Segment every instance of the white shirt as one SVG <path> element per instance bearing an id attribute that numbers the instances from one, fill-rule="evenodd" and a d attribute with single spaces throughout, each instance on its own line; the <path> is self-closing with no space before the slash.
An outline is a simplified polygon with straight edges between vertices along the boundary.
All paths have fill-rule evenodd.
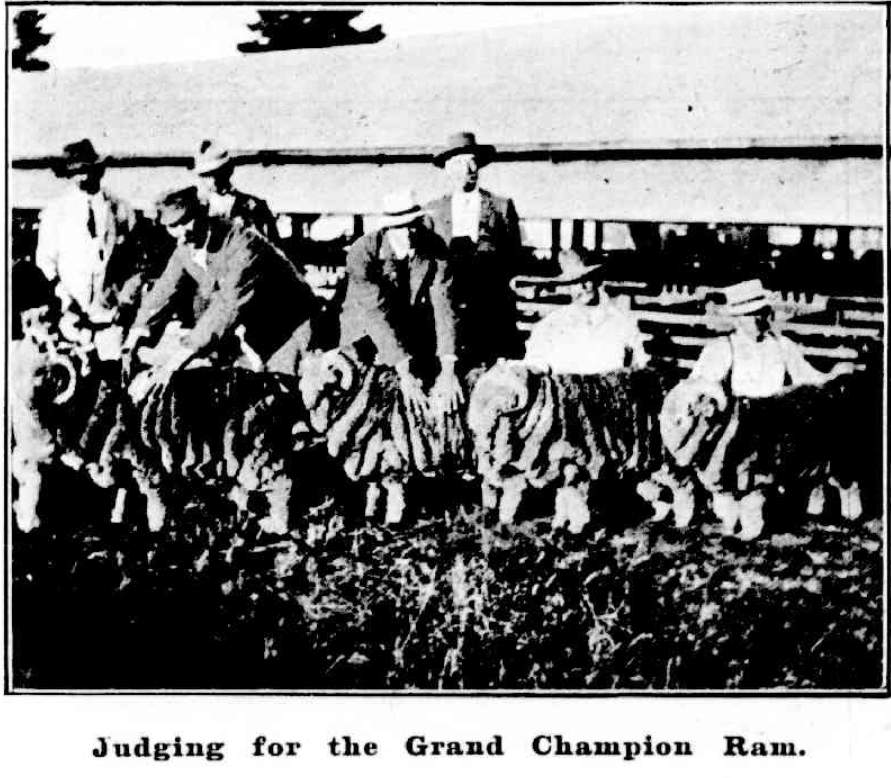
<path id="1" fill-rule="evenodd" d="M 611 302 L 593 305 L 576 302 L 552 312 L 534 326 L 527 341 L 525 362 L 535 367 L 565 374 L 594 374 L 614 371 L 626 367 L 626 355 L 631 354 L 630 366 L 643 367 L 649 359 L 643 348 L 643 341 L 634 316 Z"/>
<path id="2" fill-rule="evenodd" d="M 479 224 L 481 212 L 481 197 L 478 187 L 470 192 L 453 192 L 451 203 L 452 227 L 452 237 L 469 237 L 473 242 L 477 242 L 479 234 Z"/>
<path id="3" fill-rule="evenodd" d="M 99 302 L 107 259 L 104 248 L 108 222 L 111 217 L 111 210 L 107 195 L 100 191 L 93 196 L 73 188 L 47 206 L 41 213 L 36 254 L 36 264 L 50 281 L 58 278 L 61 293 L 76 301 L 85 312 L 97 311 L 102 308 Z M 94 226 L 92 235 L 89 229 L 90 213 L 92 209 Z"/>
<path id="4" fill-rule="evenodd" d="M 706 345 L 691 373 L 691 377 L 703 378 L 719 383 L 723 381 L 731 370 L 731 391 L 733 395 L 743 397 L 766 397 L 780 392 L 786 385 L 786 376 L 789 376 L 790 386 L 821 383 L 828 377 L 814 368 L 806 361 L 799 346 L 786 337 L 769 333 L 760 341 L 740 332 L 735 332 L 728 337 L 722 337 Z"/>

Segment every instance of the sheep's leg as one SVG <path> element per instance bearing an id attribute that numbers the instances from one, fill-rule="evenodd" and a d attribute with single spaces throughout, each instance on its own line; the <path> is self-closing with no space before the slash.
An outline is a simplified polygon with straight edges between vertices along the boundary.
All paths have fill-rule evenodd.
<path id="1" fill-rule="evenodd" d="M 725 492 L 719 492 L 713 494 L 712 498 L 713 510 L 717 518 L 721 521 L 722 527 L 722 533 L 725 535 L 734 535 L 736 531 L 736 527 L 740 517 L 740 507 L 738 502 L 731 493 Z"/>
<path id="2" fill-rule="evenodd" d="M 859 485 L 857 481 L 852 481 L 848 487 L 844 487 L 835 477 L 829 479 L 829 483 L 838 491 L 840 502 L 840 512 L 843 519 L 850 520 L 855 520 L 861 517 L 863 511 L 861 495 Z"/>
<path id="3" fill-rule="evenodd" d="M 42 483 L 42 476 L 38 464 L 16 455 L 17 451 L 13 456 L 13 473 L 19 486 L 18 497 L 15 506 L 16 523 L 19 529 L 26 533 L 38 528 L 40 524 L 40 520 L 37 509 Z"/>
<path id="4" fill-rule="evenodd" d="M 114 505 L 111 512 L 110 521 L 113 524 L 121 524 L 123 521 L 127 494 L 127 490 L 123 487 L 119 487 L 116 492 Z"/>
<path id="5" fill-rule="evenodd" d="M 406 505 L 404 490 L 404 484 L 400 482 L 391 480 L 386 480 L 383 485 L 386 495 L 386 501 L 385 524 L 397 524 L 402 521 Z"/>
<path id="6" fill-rule="evenodd" d="M 498 490 L 496 486 L 484 478 L 481 484 L 481 494 L 482 506 L 488 510 L 493 510 L 497 508 L 499 500 Z"/>
<path id="7" fill-rule="evenodd" d="M 498 505 L 499 515 L 499 522 L 503 524 L 509 524 L 513 522 L 526 488 L 526 481 L 521 475 L 505 480 L 503 487 L 500 501 Z"/>
<path id="8" fill-rule="evenodd" d="M 826 498 L 824 485 L 818 482 L 812 489 L 809 495 L 807 507 L 806 511 L 809 516 L 819 516 L 823 514 L 825 509 L 825 502 Z"/>
<path id="9" fill-rule="evenodd" d="M 741 540 L 753 540 L 760 535 L 764 527 L 763 509 L 765 502 L 765 496 L 763 492 L 757 490 L 745 495 L 739 502 L 741 530 L 737 535 Z"/>
<path id="10" fill-rule="evenodd" d="M 158 532 L 163 528 L 166 518 L 166 507 L 156 483 L 145 473 L 135 467 L 133 475 L 141 494 L 145 497 L 147 502 L 146 509 L 148 527 L 151 532 Z"/>
<path id="11" fill-rule="evenodd" d="M 576 534 L 583 530 L 590 520 L 590 512 L 588 506 L 589 482 L 585 481 L 572 485 L 565 485 L 558 488 L 555 503 L 555 512 L 554 523 L 556 527 L 565 525 L 570 532 Z"/>
<path id="12" fill-rule="evenodd" d="M 368 482 L 366 489 L 364 515 L 366 519 L 373 519 L 377 513 L 383 492 L 380 482 Z"/>
<path id="13" fill-rule="evenodd" d="M 674 515 L 674 524 L 676 528 L 685 528 L 689 526 L 693 518 L 695 510 L 695 493 L 693 481 L 689 479 L 683 481 L 679 480 L 675 480 L 675 486 L 672 490 L 673 496 L 672 508 Z"/>
<path id="14" fill-rule="evenodd" d="M 287 533 L 289 520 L 289 506 L 292 488 L 292 480 L 286 476 L 279 476 L 272 482 L 271 487 L 265 492 L 270 514 L 265 518 L 260 520 L 259 524 L 262 530 L 271 534 L 283 535 Z"/>

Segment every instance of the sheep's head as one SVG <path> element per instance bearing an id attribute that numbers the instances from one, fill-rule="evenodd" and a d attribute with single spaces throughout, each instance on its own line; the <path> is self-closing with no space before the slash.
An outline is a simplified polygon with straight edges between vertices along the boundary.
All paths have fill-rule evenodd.
<path id="1" fill-rule="evenodd" d="M 695 379 L 683 381 L 670 391 L 666 397 L 660 416 L 660 429 L 664 445 L 672 454 L 679 465 L 686 466 L 692 462 L 708 434 L 714 429 L 721 414 L 727 409 L 728 399 L 722 387 L 715 382 Z"/>
<path id="2" fill-rule="evenodd" d="M 471 393 L 468 405 L 468 425 L 475 435 L 482 436 L 495 425 L 500 417 L 520 411 L 528 406 L 530 399 L 530 368 L 518 362 L 502 361 L 494 366 L 479 378 Z"/>
<path id="3" fill-rule="evenodd" d="M 309 412 L 312 425 L 319 432 L 325 432 L 335 419 L 338 410 L 355 395 L 361 385 L 363 375 L 373 365 L 374 355 L 368 353 L 363 345 L 357 344 L 324 352 L 316 351 L 307 353 L 300 362 L 299 390 L 305 407 Z"/>

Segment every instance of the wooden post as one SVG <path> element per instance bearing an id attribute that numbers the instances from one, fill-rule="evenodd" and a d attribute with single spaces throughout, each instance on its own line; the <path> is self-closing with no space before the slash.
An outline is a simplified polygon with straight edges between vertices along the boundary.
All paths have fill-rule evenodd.
<path id="1" fill-rule="evenodd" d="M 353 214 L 353 237 L 356 238 L 364 234 L 364 219 L 362 214 Z"/>
<path id="2" fill-rule="evenodd" d="M 572 225 L 571 248 L 578 251 L 584 248 L 584 220 L 580 219 L 573 219 Z"/>
<path id="3" fill-rule="evenodd" d="M 593 248 L 596 253 L 602 251 L 603 243 L 603 222 L 597 219 L 594 223 L 595 228 L 594 233 L 594 244 Z"/>
<path id="4" fill-rule="evenodd" d="M 561 219 L 551 219 L 551 257 L 555 262 L 561 249 Z"/>

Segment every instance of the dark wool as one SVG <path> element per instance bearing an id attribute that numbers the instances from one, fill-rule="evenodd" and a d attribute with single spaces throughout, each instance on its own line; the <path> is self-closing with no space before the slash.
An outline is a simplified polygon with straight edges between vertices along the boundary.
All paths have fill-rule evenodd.
<path id="1" fill-rule="evenodd" d="M 820 386 L 802 385 L 765 398 L 730 398 L 723 412 L 694 390 L 686 399 L 686 406 L 679 412 L 688 416 L 690 426 L 700 425 L 706 435 L 685 456 L 711 488 L 746 491 L 758 482 L 768 482 L 835 474 L 847 481 L 853 474 L 856 448 L 864 432 L 864 425 L 858 422 L 864 407 L 869 407 L 866 386 L 867 378 L 858 374 L 836 378 Z M 675 454 L 680 446 L 670 446 Z"/>
<path id="2" fill-rule="evenodd" d="M 242 471 L 252 471 L 260 481 L 283 470 L 291 454 L 310 443 L 305 413 L 294 380 L 281 374 L 261 373 L 239 368 L 200 367 L 175 372 L 167 384 L 153 386 L 134 410 L 138 434 L 132 442 L 134 463 L 146 473 L 157 477 L 168 474 L 206 481 L 223 481 L 236 478 Z"/>
<path id="3" fill-rule="evenodd" d="M 493 484 L 522 473 L 532 485 L 540 487 L 559 479 L 565 464 L 572 463 L 587 471 L 591 479 L 659 469 L 664 459 L 657 418 L 665 396 L 675 377 L 655 369 L 624 369 L 596 375 L 552 375 L 519 363 L 501 363 L 492 368 L 479 379 L 471 395 L 469 415 L 481 471 Z"/>
<path id="4" fill-rule="evenodd" d="M 469 466 L 472 450 L 462 408 L 457 414 L 438 415 L 429 410 L 418 412 L 412 409 L 406 401 L 398 375 L 393 367 L 373 363 L 373 356 L 361 357 L 353 347 L 345 347 L 324 354 L 307 357 L 301 371 L 301 388 L 315 428 L 326 435 L 329 454 L 342 465 L 347 476 L 353 480 L 377 481 L 387 477 L 403 480 L 413 473 L 431 474 L 465 469 Z"/>

